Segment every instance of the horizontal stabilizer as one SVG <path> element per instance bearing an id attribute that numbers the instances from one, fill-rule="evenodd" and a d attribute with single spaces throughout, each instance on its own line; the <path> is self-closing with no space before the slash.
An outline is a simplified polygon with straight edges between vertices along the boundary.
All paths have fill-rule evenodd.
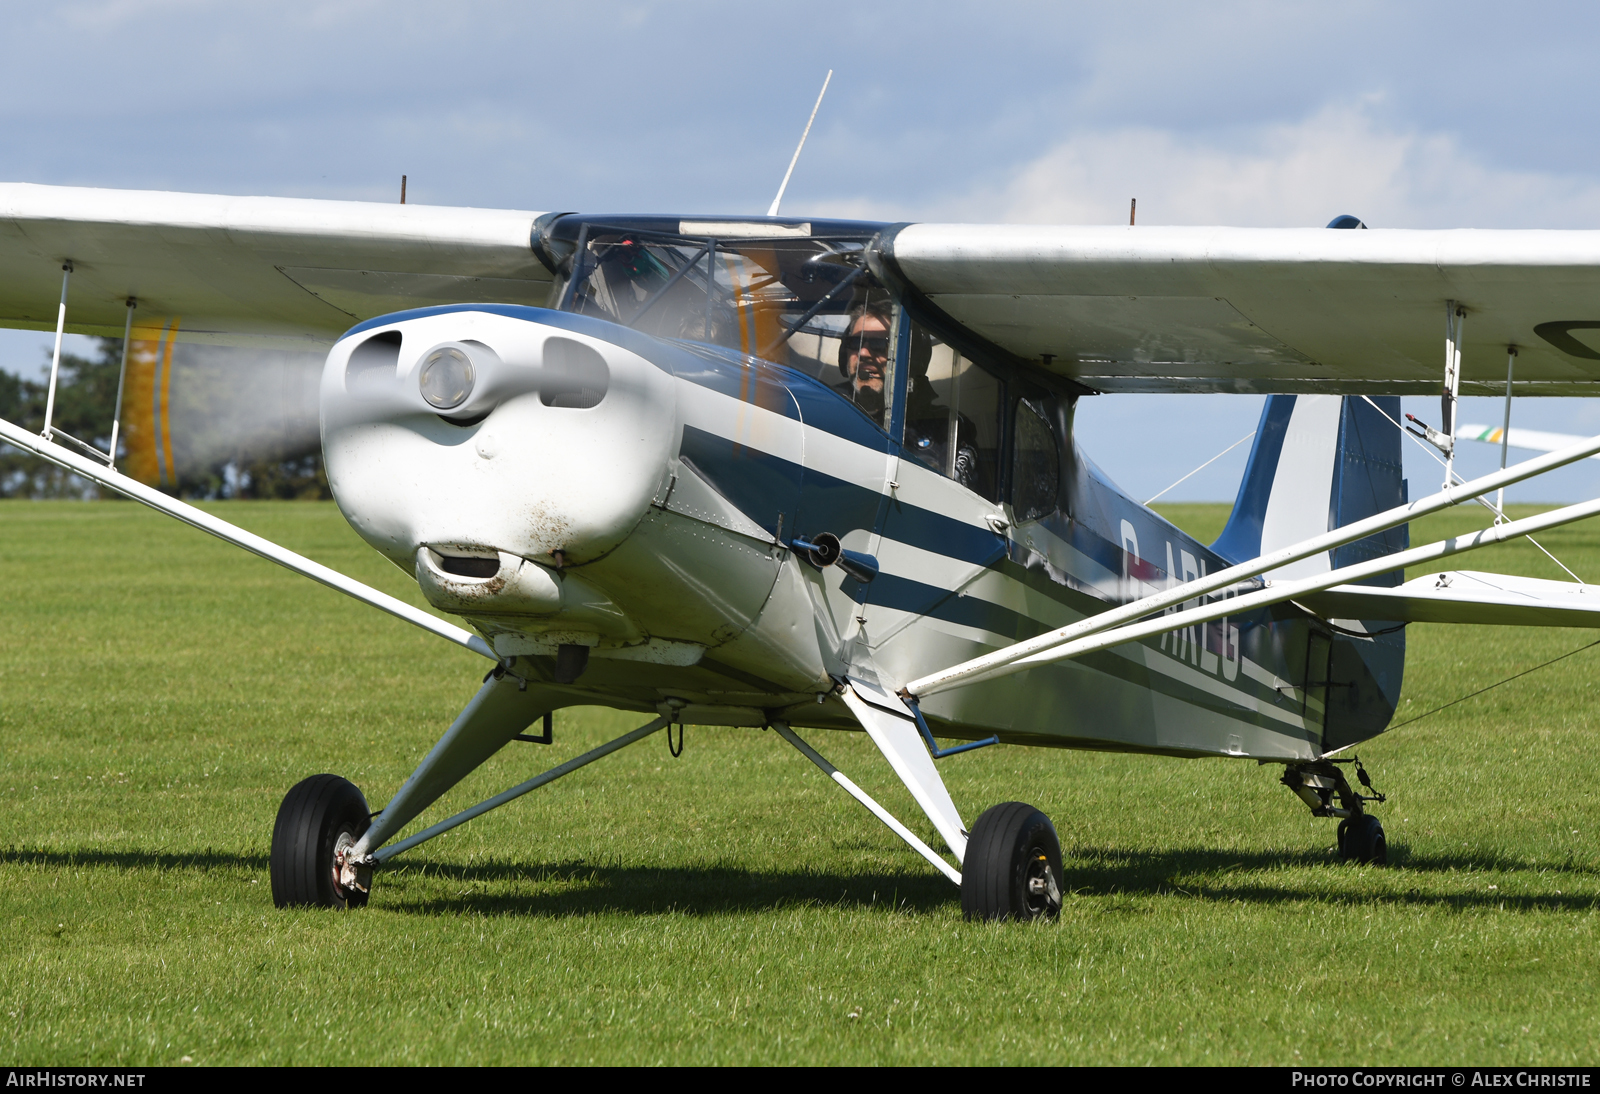
<path id="1" fill-rule="evenodd" d="M 1558 627 L 1600 627 L 1600 588 L 1573 583 L 1471 571 L 1455 571 L 1429 574 L 1392 588 L 1342 584 L 1298 599 L 1298 603 L 1322 617 L 1344 625 L 1355 620 Z"/>

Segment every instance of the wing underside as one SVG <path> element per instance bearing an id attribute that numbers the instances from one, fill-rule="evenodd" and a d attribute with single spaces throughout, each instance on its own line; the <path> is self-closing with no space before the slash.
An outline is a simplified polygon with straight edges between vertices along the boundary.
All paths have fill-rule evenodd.
<path id="1" fill-rule="evenodd" d="M 1446 307 L 1451 301 L 1466 309 L 1462 394 L 1503 394 L 1509 346 L 1516 346 L 1516 394 L 1600 395 L 1600 231 L 1451 231 L 1031 226 L 913 224 L 899 229 L 881 245 L 888 267 L 953 322 L 1003 349 L 1096 391 L 1390 394 L 1438 394 L 1443 374 Z"/>
<path id="2" fill-rule="evenodd" d="M 544 303 L 551 276 L 530 249 L 534 212 L 298 199 L 224 196 L 0 184 L 0 326 L 54 329 L 66 261 L 73 265 L 67 303 L 67 329 L 79 334 L 122 335 L 128 297 L 137 298 L 140 321 L 177 317 L 185 339 L 289 343 L 328 342 L 360 320 L 412 307 L 456 302 Z"/>

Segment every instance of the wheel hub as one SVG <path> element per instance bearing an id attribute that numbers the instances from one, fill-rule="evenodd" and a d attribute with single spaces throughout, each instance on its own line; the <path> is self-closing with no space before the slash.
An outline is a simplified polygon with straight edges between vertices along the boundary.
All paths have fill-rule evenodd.
<path id="1" fill-rule="evenodd" d="M 1025 887 L 1030 913 L 1040 915 L 1052 906 L 1059 907 L 1062 902 L 1060 890 L 1047 856 L 1036 848 L 1032 854 L 1025 875 Z"/>
<path id="2" fill-rule="evenodd" d="M 357 858 L 351 853 L 358 842 L 358 836 L 347 828 L 340 831 L 336 842 L 332 865 L 333 883 L 336 892 L 343 897 L 352 890 L 366 893 L 370 891 L 372 870 L 370 864 Z"/>

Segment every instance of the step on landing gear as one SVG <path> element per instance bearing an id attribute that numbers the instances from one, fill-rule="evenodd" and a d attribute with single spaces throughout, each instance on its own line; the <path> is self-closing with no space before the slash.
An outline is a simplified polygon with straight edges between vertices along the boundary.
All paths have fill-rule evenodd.
<path id="1" fill-rule="evenodd" d="M 274 827 L 270 855 L 270 876 L 274 902 L 278 907 L 309 906 L 343 909 L 361 907 L 367 903 L 371 882 L 371 868 L 345 862 L 346 852 L 355 845 L 370 823 L 370 813 L 362 792 L 349 781 L 331 774 L 318 774 L 301 781 L 290 790 L 280 806 Z"/>
<path id="2" fill-rule="evenodd" d="M 1022 802 L 1008 802 L 990 808 L 980 816 L 970 832 L 962 865 L 961 894 L 963 915 L 970 920 L 1027 920 L 1056 917 L 1061 910 L 1063 869 L 1058 837 L 1049 819 L 1037 809 Z"/>
<path id="3" fill-rule="evenodd" d="M 1342 818 L 1337 830 L 1337 846 L 1341 861 L 1355 861 L 1361 864 L 1387 865 L 1387 842 L 1382 826 L 1377 817 L 1365 811 L 1365 802 L 1385 802 L 1387 796 L 1376 792 L 1368 775 L 1357 757 L 1346 760 L 1328 760 L 1288 765 L 1280 781 L 1296 793 L 1311 809 L 1314 816 Z M 1363 788 L 1375 791 L 1369 795 L 1362 795 L 1349 784 L 1341 765 L 1352 765 Z"/>

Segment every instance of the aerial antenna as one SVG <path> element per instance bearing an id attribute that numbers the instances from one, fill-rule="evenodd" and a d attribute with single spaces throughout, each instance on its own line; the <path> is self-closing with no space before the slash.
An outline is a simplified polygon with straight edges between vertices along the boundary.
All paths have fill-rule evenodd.
<path id="1" fill-rule="evenodd" d="M 834 70 L 830 69 L 826 76 L 817 100 L 793 157 L 784 176 L 779 189 L 766 215 L 770 217 L 778 216 L 781 202 L 793 171 L 821 104 Z"/>

